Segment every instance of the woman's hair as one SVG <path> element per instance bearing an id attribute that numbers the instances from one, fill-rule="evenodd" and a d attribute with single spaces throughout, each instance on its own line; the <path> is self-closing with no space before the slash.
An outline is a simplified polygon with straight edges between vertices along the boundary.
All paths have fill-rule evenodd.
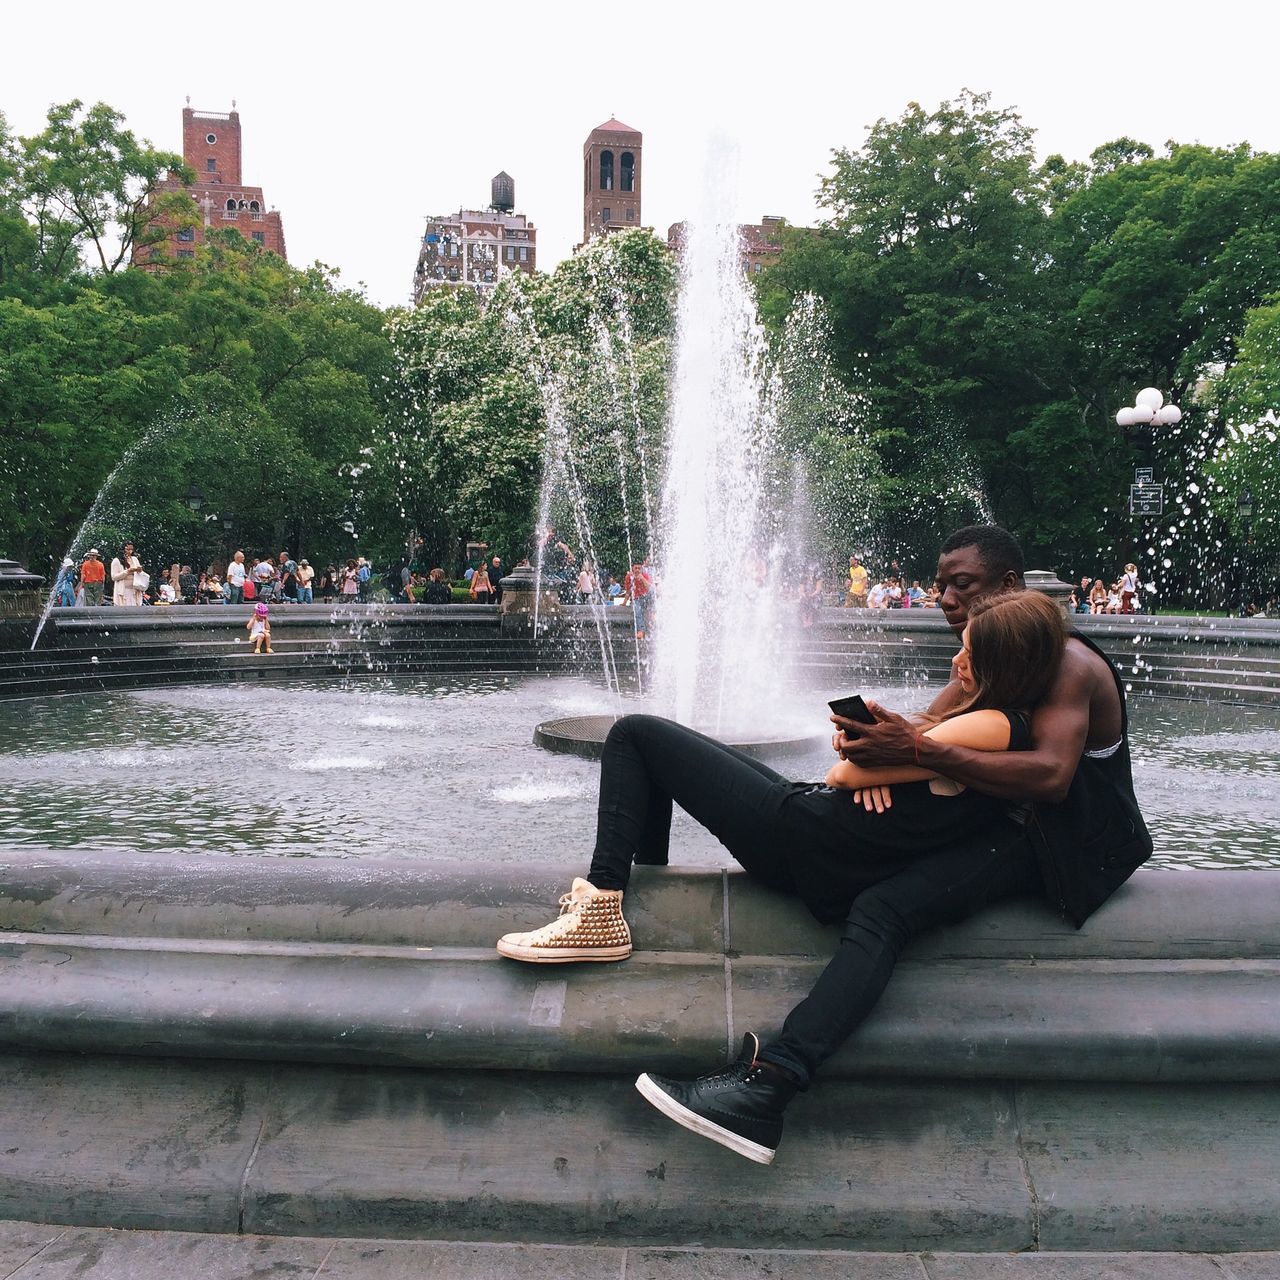
<path id="1" fill-rule="evenodd" d="M 442 582 L 446 579 L 442 568 L 437 567 L 430 570 L 429 575 L 429 579 L 434 582 Z"/>
<path id="2" fill-rule="evenodd" d="M 975 688 L 947 717 L 978 709 L 1031 709 L 1046 696 L 1057 674 L 1067 637 L 1067 625 L 1060 606 L 1043 593 L 1031 589 L 987 596 L 970 604 L 968 627 L 970 662 Z"/>

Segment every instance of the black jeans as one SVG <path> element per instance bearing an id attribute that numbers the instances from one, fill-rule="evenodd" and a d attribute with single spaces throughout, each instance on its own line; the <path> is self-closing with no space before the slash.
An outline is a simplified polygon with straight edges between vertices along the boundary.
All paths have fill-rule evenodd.
<path id="1" fill-rule="evenodd" d="M 635 715 L 622 718 L 612 728 L 604 746 L 596 843 L 588 878 L 597 888 L 626 889 L 632 864 L 666 864 L 673 801 L 716 835 L 753 878 L 778 891 L 796 893 L 789 863 L 799 848 L 816 838 L 846 847 L 855 886 L 841 944 L 808 996 L 788 1015 L 780 1035 L 763 1049 L 763 1058 L 787 1069 L 804 1088 L 821 1065 L 867 1016 L 884 990 L 900 953 L 912 936 L 940 924 L 962 920 L 986 904 L 1012 895 L 1036 892 L 1039 882 L 1033 856 L 1021 829 L 1014 824 L 929 852 L 876 853 L 866 857 L 848 847 L 848 834 L 835 823 L 816 837 L 811 813 L 801 822 L 795 786 L 771 768 L 733 748 L 680 725 L 656 717 Z"/>

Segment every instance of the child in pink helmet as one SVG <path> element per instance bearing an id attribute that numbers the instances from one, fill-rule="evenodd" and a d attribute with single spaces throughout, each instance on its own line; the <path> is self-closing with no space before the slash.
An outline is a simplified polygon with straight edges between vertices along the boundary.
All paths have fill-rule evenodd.
<path id="1" fill-rule="evenodd" d="M 265 642 L 265 652 L 270 655 L 273 651 L 271 645 L 271 630 L 269 620 L 269 606 L 264 602 L 258 602 L 255 606 L 253 614 L 246 624 L 246 628 L 250 633 L 254 654 L 260 654 Z"/>

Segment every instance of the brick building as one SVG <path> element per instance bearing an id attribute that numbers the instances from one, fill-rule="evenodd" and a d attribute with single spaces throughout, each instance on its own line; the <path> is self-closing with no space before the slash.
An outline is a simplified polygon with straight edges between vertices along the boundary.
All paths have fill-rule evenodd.
<path id="1" fill-rule="evenodd" d="M 145 252 L 148 260 L 194 257 L 196 247 L 205 240 L 211 230 L 234 228 L 244 237 L 283 258 L 287 256 L 280 212 L 267 208 L 262 187 L 244 185 L 242 174 L 242 137 L 239 113 L 233 109 L 230 113 L 194 111 L 189 105 L 183 109 L 183 159 L 196 174 L 194 185 L 185 189 L 175 177 L 168 177 L 161 185 L 163 190 L 187 190 L 197 204 L 200 221 L 194 227 L 174 228 L 168 240 L 149 247 Z"/>
<path id="2" fill-rule="evenodd" d="M 642 133 L 612 118 L 591 131 L 584 144 L 584 203 L 583 244 L 596 236 L 612 231 L 641 226 L 642 169 L 641 165 Z"/>
<path id="3" fill-rule="evenodd" d="M 741 224 L 738 229 L 740 236 L 740 258 L 745 274 L 752 275 L 760 273 L 764 268 L 777 262 L 781 254 L 781 227 L 783 221 L 780 217 L 765 215 L 759 224 Z M 670 225 L 667 240 L 669 248 L 678 255 L 682 250 L 686 224 L 681 222 Z"/>
<path id="4" fill-rule="evenodd" d="M 536 268 L 536 228 L 525 215 L 515 213 L 514 180 L 505 171 L 492 178 L 490 207 L 486 210 L 459 210 L 456 214 L 429 218 L 422 238 L 414 277 L 413 302 L 418 306 L 430 288 L 466 284 L 483 293 L 493 289 L 505 271 L 519 270 L 531 275 Z"/>

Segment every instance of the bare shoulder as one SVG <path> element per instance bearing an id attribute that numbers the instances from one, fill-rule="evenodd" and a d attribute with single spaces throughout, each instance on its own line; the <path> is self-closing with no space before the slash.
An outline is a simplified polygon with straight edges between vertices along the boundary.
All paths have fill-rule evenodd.
<path id="1" fill-rule="evenodd" d="M 1086 682 L 1092 690 L 1102 686 L 1109 690 L 1112 685 L 1111 667 L 1108 661 L 1074 636 L 1067 636 L 1066 647 L 1062 652 L 1062 671 L 1073 683 Z"/>
<path id="2" fill-rule="evenodd" d="M 1088 709 L 1087 745 L 1094 747 L 1116 743 L 1123 731 L 1123 716 L 1121 699 L 1111 666 L 1103 657 L 1072 636 L 1066 645 L 1059 677 L 1050 696 L 1059 706 L 1070 705 Z"/>

